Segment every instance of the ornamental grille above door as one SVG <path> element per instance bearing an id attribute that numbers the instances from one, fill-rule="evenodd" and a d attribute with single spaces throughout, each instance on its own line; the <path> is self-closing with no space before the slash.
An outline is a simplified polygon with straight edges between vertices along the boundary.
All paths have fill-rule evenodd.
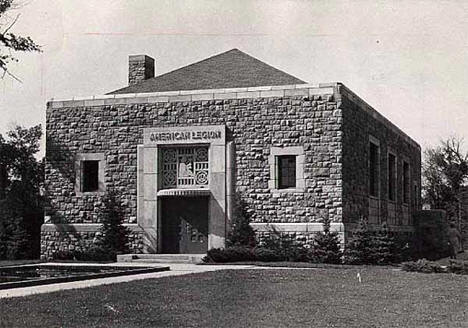
<path id="1" fill-rule="evenodd" d="M 209 183 L 209 169 L 208 146 L 196 146 L 194 147 L 179 147 L 163 148 L 161 149 L 162 161 L 162 188 L 207 188 Z"/>

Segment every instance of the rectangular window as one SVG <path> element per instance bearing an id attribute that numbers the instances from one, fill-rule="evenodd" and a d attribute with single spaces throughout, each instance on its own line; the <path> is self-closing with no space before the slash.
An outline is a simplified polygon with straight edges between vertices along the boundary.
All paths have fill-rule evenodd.
<path id="1" fill-rule="evenodd" d="M 388 155 L 388 199 L 395 202 L 396 198 L 396 156 L 390 153 Z"/>
<path id="2" fill-rule="evenodd" d="M 296 188 L 296 156 L 292 155 L 287 155 L 283 156 L 277 156 L 278 166 L 278 189 L 292 188 Z"/>
<path id="3" fill-rule="evenodd" d="M 409 203 L 410 197 L 410 167 L 408 163 L 404 161 L 403 164 L 403 202 L 407 204 Z"/>
<path id="4" fill-rule="evenodd" d="M 374 197 L 379 197 L 379 170 L 380 172 L 379 165 L 379 146 L 371 142 L 370 141 L 369 152 L 369 179 L 370 195 Z"/>
<path id="5" fill-rule="evenodd" d="M 93 192 L 99 190 L 99 160 L 86 160 L 82 162 L 82 192 Z"/>
<path id="6" fill-rule="evenodd" d="M 416 208 L 420 207 L 419 206 L 419 201 L 418 203 L 419 197 L 418 191 L 419 193 L 418 183 L 416 182 L 414 182 L 413 191 L 413 206 Z"/>

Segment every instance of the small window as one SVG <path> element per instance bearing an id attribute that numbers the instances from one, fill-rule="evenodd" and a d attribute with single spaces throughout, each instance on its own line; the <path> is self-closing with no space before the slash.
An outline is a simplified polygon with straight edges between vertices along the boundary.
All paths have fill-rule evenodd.
<path id="1" fill-rule="evenodd" d="M 388 199 L 392 201 L 396 201 L 396 156 L 390 153 L 388 155 Z"/>
<path id="2" fill-rule="evenodd" d="M 82 162 L 82 192 L 93 192 L 99 190 L 99 161 L 95 160 L 86 160 Z"/>
<path id="3" fill-rule="evenodd" d="M 413 205 L 415 208 L 419 208 L 419 192 L 418 183 L 416 182 L 414 182 L 413 189 Z"/>
<path id="4" fill-rule="evenodd" d="M 369 156 L 369 179 L 370 195 L 374 197 L 378 197 L 379 195 L 379 146 L 371 142 L 370 141 Z"/>
<path id="5" fill-rule="evenodd" d="M 292 155 L 286 155 L 284 156 L 278 156 L 278 189 L 292 188 L 296 188 L 296 156 Z"/>
<path id="6" fill-rule="evenodd" d="M 410 197 L 410 167 L 408 163 L 407 162 L 403 162 L 403 202 L 407 204 L 409 203 Z"/>

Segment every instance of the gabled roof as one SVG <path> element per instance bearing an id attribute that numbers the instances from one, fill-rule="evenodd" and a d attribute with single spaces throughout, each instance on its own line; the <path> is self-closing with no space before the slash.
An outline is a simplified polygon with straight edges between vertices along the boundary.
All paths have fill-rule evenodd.
<path id="1" fill-rule="evenodd" d="M 305 82 L 295 77 L 273 67 L 237 49 L 233 49 L 228 51 L 161 75 L 143 81 L 137 84 L 126 87 L 109 93 L 110 94 L 137 93 L 187 90 L 214 89 L 265 86 L 297 84 L 304 84 Z"/>

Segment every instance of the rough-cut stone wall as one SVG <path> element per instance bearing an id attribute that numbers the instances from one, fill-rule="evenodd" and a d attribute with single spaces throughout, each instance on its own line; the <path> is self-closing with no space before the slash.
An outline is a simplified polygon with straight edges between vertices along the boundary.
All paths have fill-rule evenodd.
<path id="1" fill-rule="evenodd" d="M 137 145 L 143 142 L 142 133 L 144 127 L 205 125 L 226 124 L 229 138 L 235 142 L 236 180 L 236 190 L 241 193 L 252 212 L 254 222 L 314 222 L 327 215 L 335 222 L 341 221 L 341 111 L 331 95 L 297 96 L 278 98 L 231 99 L 221 100 L 82 107 L 68 107 L 47 109 L 47 148 L 46 179 L 47 191 L 50 203 L 46 213 L 54 223 L 98 223 L 95 209 L 100 206 L 100 195 L 88 195 L 76 196 L 73 158 L 77 153 L 100 152 L 105 154 L 106 163 L 105 182 L 108 189 L 117 189 L 125 208 L 125 223 L 136 223 L 136 180 L 137 168 L 136 155 Z M 273 194 L 268 187 L 270 176 L 268 157 L 272 147 L 303 146 L 305 152 L 304 177 L 306 181 L 305 193 L 278 192 Z"/>
<path id="2" fill-rule="evenodd" d="M 369 211 L 369 204 L 380 214 L 378 223 L 389 222 L 393 229 L 397 230 L 404 226 L 411 225 L 411 215 L 420 205 L 421 165 L 421 149 L 417 144 L 398 129 L 345 87 L 341 85 L 340 92 L 339 107 L 343 114 L 343 166 L 342 170 L 343 182 L 343 221 L 346 227 L 350 227 L 362 217 L 369 219 L 372 215 Z M 378 140 L 380 144 L 380 198 L 373 199 L 369 202 L 369 135 Z M 396 202 L 388 201 L 388 150 L 394 152 L 397 157 L 397 179 Z M 402 197 L 403 197 L 403 159 L 410 163 L 410 183 L 409 223 L 405 220 Z M 414 202 L 414 181 L 418 186 L 417 203 Z M 396 211 L 394 220 L 389 220 L 389 209 Z"/>
<path id="3" fill-rule="evenodd" d="M 310 247 L 313 246 L 315 238 L 318 232 L 307 232 L 287 231 L 285 232 L 277 232 L 277 237 L 281 236 L 282 238 L 286 238 L 293 241 L 297 242 L 299 244 L 306 245 Z M 256 239 L 257 243 L 261 245 L 265 240 L 267 238 L 271 237 L 272 232 L 258 232 L 256 235 Z M 338 237 L 340 241 L 342 247 L 344 248 L 344 232 L 338 232 Z"/>
<path id="4" fill-rule="evenodd" d="M 82 231 L 78 232 L 64 231 L 41 231 L 41 260 L 48 260 L 53 259 L 54 254 L 60 251 L 83 251 L 94 245 L 97 237 L 101 232 L 95 231 Z M 135 231 L 130 233 L 128 237 L 129 241 L 128 245 L 131 253 L 142 253 L 143 247 L 142 236 L 142 232 L 137 232 Z"/>

